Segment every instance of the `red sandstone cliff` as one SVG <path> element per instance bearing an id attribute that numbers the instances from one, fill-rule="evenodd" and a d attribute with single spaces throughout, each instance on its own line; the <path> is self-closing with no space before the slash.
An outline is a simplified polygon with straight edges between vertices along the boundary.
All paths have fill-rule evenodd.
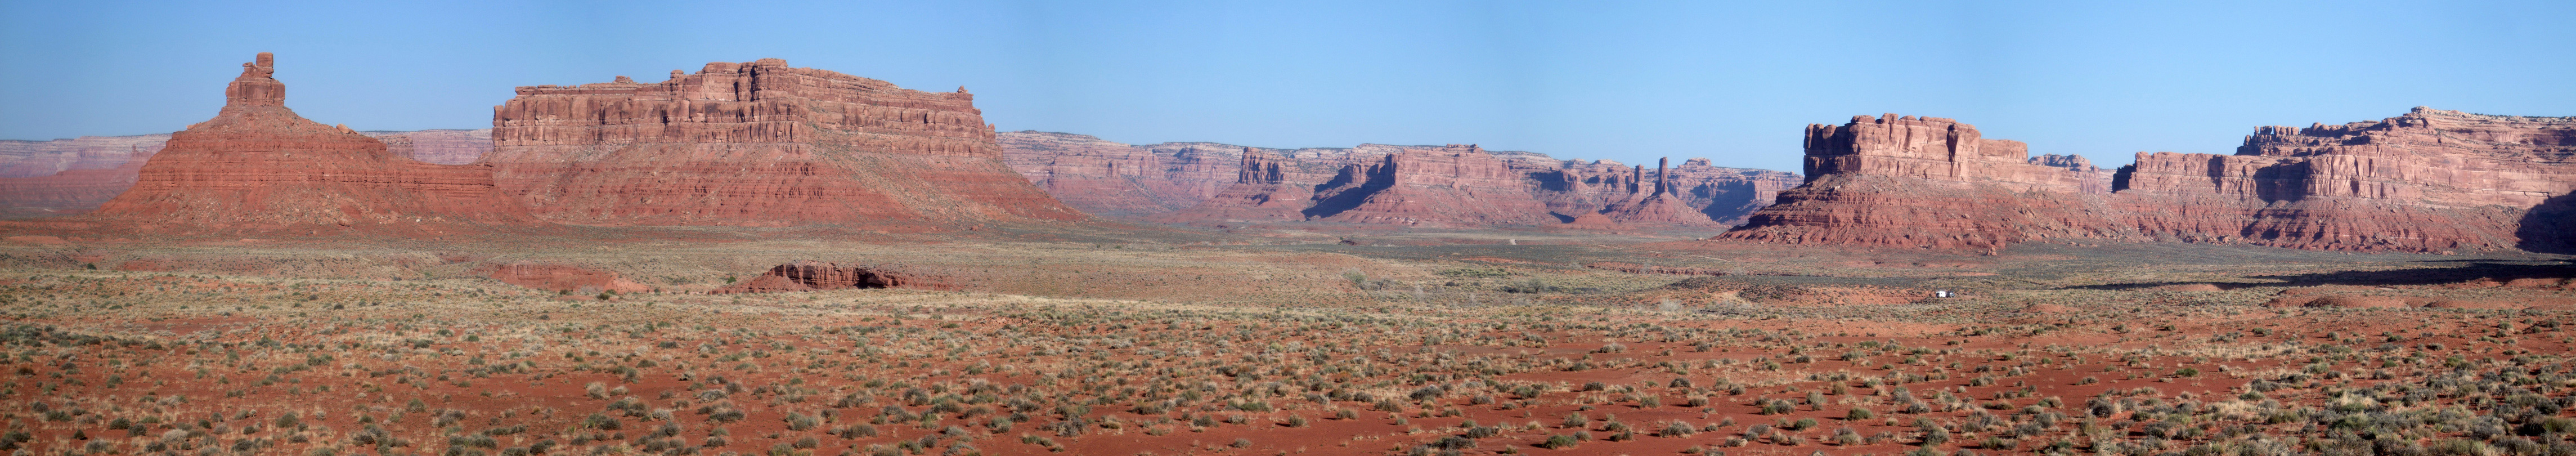
<path id="1" fill-rule="evenodd" d="M 595 225 L 726 225 L 771 226 L 830 224 L 909 227 L 928 229 L 993 220 L 1083 220 L 1087 216 L 1058 202 L 1001 164 L 1001 150 L 967 92 L 933 93 L 902 89 L 886 82 L 815 69 L 789 67 L 782 59 L 764 59 L 746 63 L 710 63 L 693 75 L 675 70 L 667 81 L 645 85 L 620 76 L 618 82 L 518 88 L 518 97 L 495 109 L 494 152 L 483 161 L 497 166 L 499 186 L 544 218 L 564 223 Z"/>
<path id="2" fill-rule="evenodd" d="M 1858 118 L 1843 126 L 1810 126 L 1808 137 L 1809 183 L 1786 193 L 1725 237 L 1772 242 L 1994 249 L 2018 241 L 2052 238 L 2101 238 L 2245 244 L 2321 250 L 2437 252 L 2518 248 L 2546 252 L 2576 252 L 2576 157 L 2576 118 L 2496 116 L 2417 108 L 2406 115 L 2371 122 L 2258 129 L 2234 155 L 2139 153 L 2136 162 L 2108 177 L 2078 157 L 2027 157 L 2019 143 L 1981 138 L 1973 127 L 1943 118 Z"/>
<path id="3" fill-rule="evenodd" d="M 1985 138 L 1972 126 L 1949 119 L 1890 115 L 1881 117 L 1857 116 L 1844 125 L 1809 125 L 1806 134 L 1806 185 L 1781 193 L 1775 204 L 1755 212 L 1745 224 L 1727 233 L 1727 238 L 1805 244 L 1869 245 L 1994 250 L 2013 242 L 2042 237 L 2126 237 L 2099 196 L 2102 174 L 2076 157 L 2030 158 L 2023 142 Z"/>
<path id="4" fill-rule="evenodd" d="M 1070 206 L 1093 214 L 1116 216 L 1146 216 L 1186 208 L 1211 197 L 1235 180 L 1239 154 L 1205 150 L 1195 145 L 1161 145 L 1139 146 L 1112 142 L 1085 135 L 1024 131 L 999 133 L 997 139 L 1004 151 L 1004 162 L 1035 185 Z M 1216 148 L 1232 150 L 1234 146 L 1212 145 Z"/>
<path id="5" fill-rule="evenodd" d="M 1587 216 L 1601 221 L 1570 225 L 1589 228 L 1619 228 L 1613 221 L 1651 226 L 1717 226 L 1737 221 L 1799 182 L 1794 173 L 1715 167 L 1703 158 L 1657 172 L 1611 162 L 1558 160 L 1539 154 L 1455 146 L 1394 146 L 1366 144 L 1353 148 L 1268 149 L 1208 143 L 1170 143 L 1135 146 L 1064 133 L 1015 132 L 999 134 L 1009 163 L 1030 180 L 1071 205 L 1096 213 L 1168 223 L 1213 224 L 1240 222 L 1306 221 L 1460 227 L 1499 225 L 1556 225 Z M 1665 191 L 1657 192 L 1650 176 L 1662 176 Z"/>
<path id="6" fill-rule="evenodd" d="M 2419 107 L 2404 115 L 2381 120 L 2304 127 L 2263 127 L 2247 137 L 2235 155 L 2139 153 L 2136 164 L 2121 171 L 2117 201 L 2135 214 L 2129 219 L 2139 231 L 2162 238 L 2327 250 L 2436 252 L 2517 248 L 2549 251 L 2566 250 L 2570 235 L 2567 195 L 2576 191 L 2576 117 L 2532 117 L 2481 115 Z"/>
<path id="7" fill-rule="evenodd" d="M 360 133 L 386 142 L 389 151 L 398 156 L 428 163 L 441 164 L 468 164 L 476 162 L 494 149 L 490 129 L 459 130 L 453 129 L 434 129 L 414 131 L 365 131 Z"/>
<path id="8" fill-rule="evenodd" d="M 532 223 L 524 211 L 495 194 L 489 167 L 426 164 L 391 155 L 381 142 L 343 127 L 328 126 L 302 118 L 283 105 L 285 86 L 274 78 L 270 54 L 261 53 L 226 90 L 227 104 L 214 118 L 171 135 L 166 147 L 142 165 L 133 186 L 82 219 L 180 234 L 241 231 L 313 232 L 346 229 L 435 233 L 466 226 Z"/>

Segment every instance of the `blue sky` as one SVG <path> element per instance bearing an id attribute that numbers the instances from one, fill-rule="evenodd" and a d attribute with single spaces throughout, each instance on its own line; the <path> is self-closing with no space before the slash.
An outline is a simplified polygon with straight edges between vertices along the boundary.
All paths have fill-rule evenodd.
<path id="1" fill-rule="evenodd" d="M 276 52 L 291 106 L 310 119 L 370 130 L 482 128 L 515 86 L 604 82 L 619 74 L 654 83 L 673 70 L 769 57 L 937 92 L 967 86 L 1000 129 L 1080 132 L 1119 142 L 1209 141 L 1272 147 L 1455 143 L 1638 163 L 1662 156 L 1713 158 L 1719 165 L 1797 170 L 1803 126 L 1889 112 L 1954 118 L 1980 126 L 1987 137 L 2024 140 L 2034 153 L 2073 153 L 2118 166 L 2139 150 L 2227 153 L 2255 126 L 2378 120 L 2420 105 L 2492 114 L 2576 116 L 2576 1 L 2249 2 L 1017 2 L 1013 1 L 875 2 L 76 2 L 8 0 L 0 5 L 0 58 L 15 65 L 0 74 L 0 140 L 171 132 L 210 117 L 221 104 L 221 87 L 258 51 Z"/>

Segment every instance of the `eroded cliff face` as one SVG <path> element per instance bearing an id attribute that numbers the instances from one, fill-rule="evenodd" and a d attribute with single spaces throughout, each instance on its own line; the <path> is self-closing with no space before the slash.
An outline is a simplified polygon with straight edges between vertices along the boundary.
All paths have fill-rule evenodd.
<path id="1" fill-rule="evenodd" d="M 2139 153 L 2135 164 L 2107 174 L 2076 156 L 2028 157 L 2020 143 L 1981 138 L 1974 128 L 1948 119 L 1862 116 L 1845 125 L 1808 128 L 1808 184 L 1781 194 L 1778 203 L 1756 212 L 1749 223 L 1726 234 L 1728 238 L 1791 243 L 1985 249 L 2036 239 L 2110 239 L 2232 243 L 2321 250 L 2448 252 L 2518 248 L 2554 252 L 2571 251 L 2571 190 L 2576 190 L 2576 118 L 2495 116 L 2418 108 L 2406 115 L 2373 122 L 2258 129 L 2234 155 Z"/>
<path id="2" fill-rule="evenodd" d="M 315 232 L 346 229 L 399 232 L 438 233 L 465 227 L 535 223 L 524 211 L 495 193 L 490 167 L 423 163 L 392 155 L 382 142 L 343 127 L 328 126 L 302 118 L 283 105 L 285 86 L 274 78 L 271 54 L 261 53 L 226 90 L 227 104 L 214 118 L 171 135 L 166 147 L 139 167 L 134 184 L 85 218 L 151 231 L 183 234 L 246 231 Z"/>
<path id="3" fill-rule="evenodd" d="M 474 163 L 492 151 L 491 129 L 460 130 L 456 129 L 433 129 L 414 131 L 363 131 L 359 133 L 381 140 L 386 143 L 389 151 L 399 156 L 427 163 L 442 164 L 465 164 Z"/>
<path id="4" fill-rule="evenodd" d="M 1008 161 L 1027 178 L 1076 207 L 1097 213 L 1168 223 L 1197 224 L 1304 221 L 1425 226 L 1452 228 L 1503 225 L 1558 226 L 1580 218 L 1592 221 L 1567 226 L 1605 229 L 1664 226 L 1705 227 L 1734 223 L 1800 180 L 1792 173 L 1711 166 L 1706 159 L 1692 159 L 1679 166 L 1650 170 L 1612 162 L 1559 160 L 1535 153 L 1487 150 L 1471 145 L 1425 146 L 1362 145 L 1351 148 L 1272 149 L 1209 143 L 1168 143 L 1136 146 L 1062 133 L 1016 132 L 1000 134 Z"/>
<path id="5" fill-rule="evenodd" d="M 2437 252 L 2522 248 L 2545 251 L 2566 249 L 2570 235 L 2559 229 L 2568 213 L 2562 199 L 2576 189 L 2576 118 L 2481 115 L 2419 107 L 2404 115 L 2381 120 L 2305 127 L 2261 127 L 2233 155 L 2144 153 L 2118 177 L 2120 202 L 2134 213 L 2131 223 L 2144 233 L 2162 238 L 2327 250 Z"/>
<path id="6" fill-rule="evenodd" d="M 617 82 L 518 88 L 518 96 L 495 110 L 492 154 L 483 161 L 497 166 L 499 187 L 547 220 L 585 225 L 711 225 L 778 226 L 817 224 L 939 230 L 988 221 L 1069 221 L 1089 218 L 1046 194 L 1003 165 L 1000 145 L 965 91 L 938 93 L 905 90 L 886 82 L 815 69 L 789 67 L 784 60 L 766 59 L 745 63 L 710 63 L 693 75 L 674 70 L 667 81 L 645 85 L 620 76 Z"/>
<path id="7" fill-rule="evenodd" d="M 2109 178 L 2078 156 L 2031 157 L 2022 142 L 1984 138 L 1974 126 L 1950 119 L 1891 115 L 1857 116 L 1844 125 L 1809 125 L 1805 139 L 1807 183 L 1782 193 L 1775 204 L 1755 212 L 1745 224 L 1728 232 L 1727 238 L 1805 244 L 1827 244 L 1996 250 L 2010 243 L 2041 237 L 2129 237 L 2109 216 L 2110 209 L 2100 198 Z"/>

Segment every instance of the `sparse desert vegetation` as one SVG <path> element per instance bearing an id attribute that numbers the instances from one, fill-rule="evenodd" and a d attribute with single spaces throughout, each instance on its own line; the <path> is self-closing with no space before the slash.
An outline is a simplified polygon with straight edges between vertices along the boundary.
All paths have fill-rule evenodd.
<path id="1" fill-rule="evenodd" d="M 303 250 L 86 250 L 14 246 L 0 275 L 1 446 L 28 454 L 577 455 L 1352 454 L 2576 454 L 2576 370 L 2571 349 L 2564 267 L 2553 258 L 2504 258 L 2472 270 L 2432 269 L 2413 258 L 2194 247 L 2203 255 L 2264 260 L 2189 267 L 2094 267 L 2045 249 L 1928 267 L 1888 253 L 1673 251 L 1553 246 L 1140 246 L 960 245 L 942 267 L 972 271 L 1057 270 L 1056 275 L 984 275 L 975 291 L 867 290 L 729 295 L 695 293 L 757 274 L 774 253 L 738 244 L 739 261 L 707 251 L 557 253 L 547 258 L 594 265 L 659 289 L 596 295 L 526 288 L 474 275 L 471 251 L 390 267 L 362 252 L 330 257 Z M 2412 301 L 2537 303 L 2525 306 L 2352 308 L 2282 303 L 2281 296 L 2372 295 Z M 1740 274 L 1642 274 L 1581 266 L 1604 258 Z M 215 271 L 217 257 L 285 265 L 261 274 Z M 199 269 L 132 271 L 113 267 L 138 258 Z M 330 277 L 334 263 L 409 275 Z M 1136 284 L 1114 290 L 1073 287 L 1074 281 Z M 1929 289 L 1959 290 L 1960 298 L 1927 298 Z"/>

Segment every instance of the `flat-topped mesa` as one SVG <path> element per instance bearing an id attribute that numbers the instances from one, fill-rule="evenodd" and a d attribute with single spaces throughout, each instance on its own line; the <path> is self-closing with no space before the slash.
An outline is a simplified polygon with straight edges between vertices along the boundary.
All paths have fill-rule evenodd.
<path id="1" fill-rule="evenodd" d="M 1089 217 L 1058 202 L 1003 165 L 995 135 L 965 91 L 938 93 L 905 90 L 887 82 L 816 69 L 791 67 L 777 58 L 743 63 L 711 62 L 694 75 L 674 71 L 671 79 L 658 83 L 618 82 L 517 88 L 518 97 L 495 109 L 493 154 L 484 161 L 498 165 L 500 186 L 548 220 L 590 225 L 733 225 L 774 226 L 832 224 L 943 229 L 996 220 L 1083 220 Z"/>
<path id="2" fill-rule="evenodd" d="M 1806 177 L 1812 181 L 1822 176 L 1845 174 L 1875 175 L 1962 182 L 1981 181 L 2028 190 L 2082 191 L 2090 180 L 2105 177 L 2072 170 L 2058 163 L 2083 162 L 2080 156 L 2060 156 L 2048 165 L 2032 160 L 2025 142 L 1982 138 L 1980 132 L 1972 125 L 1945 118 L 1887 115 L 1880 117 L 1858 115 L 1845 125 L 1810 124 L 1806 131 Z"/>
<path id="3" fill-rule="evenodd" d="M 271 54 L 261 53 L 226 89 L 227 105 L 213 118 L 171 135 L 165 148 L 141 166 L 134 185 L 85 218 L 158 232 L 203 233 L 246 231 L 281 231 L 302 234 L 343 229 L 434 234 L 468 226 L 537 223 L 521 209 L 495 194 L 489 166 L 426 164 L 391 155 L 383 143 L 342 126 L 323 125 L 300 117 L 283 105 L 284 85 L 272 77 L 275 71 Z"/>
<path id="4" fill-rule="evenodd" d="M 2568 194 L 2576 191 L 2576 117 L 2532 117 L 2485 115 L 2418 107 L 2406 114 L 2381 120 L 2301 127 L 2258 127 L 2232 155 L 2139 153 L 2136 164 L 2121 170 L 2118 190 L 2140 230 L 2167 238 L 2327 250 L 2436 252 L 2517 248 L 2545 251 L 2569 250 Z"/>
<path id="5" fill-rule="evenodd" d="M 2079 157 L 2049 155 L 2033 159 L 2022 142 L 1984 138 L 1974 126 L 1950 119 L 1889 114 L 1881 117 L 1857 116 L 1844 125 L 1811 125 L 1805 130 L 1806 184 L 1779 194 L 1776 203 L 1753 213 L 1744 224 L 1728 232 L 1727 238 L 1805 244 L 1830 244 L 1994 250 L 2013 242 L 2042 237 L 2125 237 L 2100 209 L 2099 195 L 2108 191 L 2110 177 Z"/>
<path id="6" fill-rule="evenodd" d="M 1308 219 L 1339 222 L 1460 227 L 1503 225 L 1537 225 L 1558 223 L 1522 184 L 1524 175 L 1481 147 L 1470 144 L 1452 144 L 1439 147 L 1401 147 L 1372 163 L 1347 165 L 1338 177 L 1315 190 L 1315 205 L 1303 210 Z"/>

